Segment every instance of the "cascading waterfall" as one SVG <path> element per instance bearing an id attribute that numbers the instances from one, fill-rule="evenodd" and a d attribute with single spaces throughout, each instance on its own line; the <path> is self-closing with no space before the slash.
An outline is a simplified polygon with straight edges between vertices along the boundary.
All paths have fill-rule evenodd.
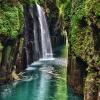
<path id="1" fill-rule="evenodd" d="M 45 14 L 42 8 L 43 7 L 41 7 L 37 4 L 36 3 L 36 7 L 37 8 L 33 7 L 28 8 L 30 9 L 29 11 L 31 16 L 33 20 L 33 26 L 34 24 L 33 33 L 34 37 L 33 39 L 34 43 L 33 50 L 34 50 L 33 57 L 33 59 L 34 57 L 33 62 L 30 66 L 36 66 L 41 65 L 43 61 L 50 61 L 54 60 L 53 56 L 51 43 L 49 30 L 48 27 Z M 33 68 L 29 67 L 25 70 L 30 70 L 32 69 L 33 71 Z"/>
<path id="2" fill-rule="evenodd" d="M 41 34 L 41 38 L 42 52 L 42 59 L 48 59 L 53 58 L 52 48 L 51 43 L 49 32 L 49 31 L 46 19 L 45 14 L 42 8 L 37 4 L 36 3 L 37 7 L 38 17 L 40 26 Z"/>

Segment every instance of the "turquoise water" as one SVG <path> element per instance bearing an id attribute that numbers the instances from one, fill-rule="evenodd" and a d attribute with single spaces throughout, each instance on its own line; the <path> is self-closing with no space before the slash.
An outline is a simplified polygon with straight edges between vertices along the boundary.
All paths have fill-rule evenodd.
<path id="1" fill-rule="evenodd" d="M 67 100 L 83 100 L 83 97 L 78 95 L 74 93 L 73 89 L 68 86 L 67 92 L 68 90 L 67 95 L 68 96 Z"/>
<path id="2" fill-rule="evenodd" d="M 46 64 L 36 68 L 32 71 L 28 71 L 23 74 L 24 75 L 24 79 L 20 80 L 22 81 L 17 81 L 10 84 L 6 85 L 0 87 L 0 100 L 82 100 L 82 97 L 80 97 L 74 94 L 73 91 L 69 88 L 67 88 L 66 81 L 66 70 L 67 68 L 62 66 L 52 65 L 46 65 Z"/>

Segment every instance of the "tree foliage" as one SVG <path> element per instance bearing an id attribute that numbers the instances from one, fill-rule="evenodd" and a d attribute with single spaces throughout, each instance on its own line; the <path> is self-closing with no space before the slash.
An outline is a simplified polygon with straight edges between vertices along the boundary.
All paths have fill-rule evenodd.
<path id="1" fill-rule="evenodd" d="M 22 31 L 23 27 L 23 8 L 21 4 L 19 3 L 15 4 L 17 5 L 13 5 L 6 3 L 5 3 L 1 5 L 0 8 L 0 34 L 3 34 L 5 36 L 9 36 L 11 38 L 16 38 L 17 35 Z"/>

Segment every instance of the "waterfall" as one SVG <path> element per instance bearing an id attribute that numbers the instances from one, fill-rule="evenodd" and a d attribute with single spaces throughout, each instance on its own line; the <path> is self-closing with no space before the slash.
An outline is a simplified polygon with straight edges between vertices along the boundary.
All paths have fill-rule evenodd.
<path id="1" fill-rule="evenodd" d="M 46 59 L 53 58 L 52 48 L 51 44 L 50 35 L 47 23 L 46 19 L 45 14 L 42 8 L 37 4 L 37 8 L 38 16 L 40 27 L 41 33 L 40 31 L 41 38 L 42 52 L 42 59 Z"/>
<path id="2" fill-rule="evenodd" d="M 36 6 L 31 6 L 27 8 L 25 8 L 26 13 L 25 14 L 25 23 L 26 21 L 25 28 L 26 30 L 25 31 L 26 35 L 25 33 L 25 40 L 26 40 L 25 44 L 26 42 L 25 47 L 29 50 L 25 53 L 29 54 L 27 55 L 27 59 L 29 63 L 28 63 L 30 66 L 37 66 L 43 64 L 42 62 L 45 61 L 43 62 L 47 61 L 45 62 L 49 61 L 53 61 L 54 60 L 53 56 L 51 43 L 49 30 L 48 27 L 45 14 L 42 8 L 43 7 L 40 7 L 37 3 Z M 33 49 L 32 48 L 33 53 L 30 53 L 31 51 L 29 47 L 30 47 L 30 42 L 32 41 L 32 46 L 31 46 Z M 30 56 L 33 55 L 33 60 L 32 58 L 33 63 L 31 63 L 31 65 L 30 64 L 31 61 L 29 60 L 31 59 Z M 27 47 L 27 43 L 28 41 L 28 45 Z M 25 69 L 27 70 L 31 69 L 29 68 L 30 69 Z"/>

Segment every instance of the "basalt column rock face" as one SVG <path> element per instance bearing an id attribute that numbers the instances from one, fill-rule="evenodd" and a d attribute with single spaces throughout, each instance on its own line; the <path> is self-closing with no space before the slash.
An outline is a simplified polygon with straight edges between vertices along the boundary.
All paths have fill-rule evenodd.
<path id="1" fill-rule="evenodd" d="M 22 66 L 24 65 L 22 64 L 26 63 L 22 61 L 24 61 L 23 58 L 23 47 L 24 39 L 21 37 L 20 39 L 19 37 L 15 40 L 10 39 L 6 39 L 4 40 L 2 36 L 3 41 L 2 39 L 1 43 L 2 45 L 2 50 L 0 52 L 1 56 L 0 57 L 1 57 L 0 68 L 0 83 L 3 83 L 8 82 L 12 80 L 11 73 L 12 73 L 12 69 L 13 69 L 15 65 L 16 67 L 16 73 L 18 73 L 24 70 L 26 68 Z"/>
<path id="2" fill-rule="evenodd" d="M 29 4 L 25 4 L 24 6 L 24 10 L 25 24 L 24 32 L 25 36 L 24 34 L 25 40 L 25 45 L 24 43 L 26 53 L 27 61 L 27 65 L 32 63 L 32 62 L 36 61 L 40 58 L 42 54 L 41 39 L 40 32 L 39 23 L 37 9 L 36 5 L 34 3 L 34 6 L 30 6 Z"/>
<path id="3" fill-rule="evenodd" d="M 82 95 L 83 95 L 84 81 L 85 81 L 84 78 L 86 77 L 87 73 L 86 69 L 88 66 L 86 62 L 84 61 L 79 57 L 78 57 L 72 56 L 74 57 L 69 57 L 69 59 L 68 66 L 71 66 L 69 67 L 68 68 L 68 78 L 69 84 L 75 91 L 75 93 Z"/>
<path id="4" fill-rule="evenodd" d="M 27 61 L 27 65 L 33 62 L 33 50 L 34 42 L 33 41 L 34 37 L 33 32 L 33 20 L 29 10 L 30 10 L 30 5 L 29 4 L 25 4 L 24 7 L 24 11 L 25 25 L 24 33 L 25 35 L 25 49 Z"/>

